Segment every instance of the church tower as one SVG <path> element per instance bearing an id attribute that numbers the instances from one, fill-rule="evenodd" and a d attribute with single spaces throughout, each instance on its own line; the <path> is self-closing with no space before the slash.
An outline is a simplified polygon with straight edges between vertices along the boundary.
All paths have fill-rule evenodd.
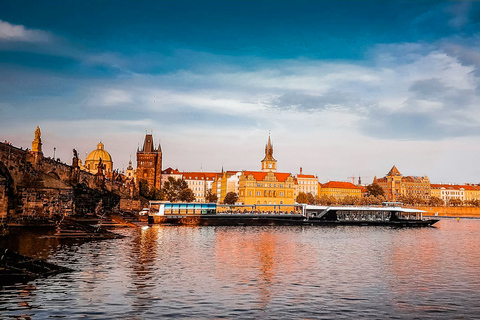
<path id="1" fill-rule="evenodd" d="M 136 179 L 137 183 L 142 180 L 146 180 L 149 186 L 159 189 L 161 188 L 162 155 L 161 147 L 159 142 L 157 149 L 155 147 L 152 134 L 147 133 L 145 137 L 144 143 L 142 149 L 137 149 L 137 162 Z"/>
<path id="2" fill-rule="evenodd" d="M 277 169 L 276 166 L 277 159 L 276 161 L 273 157 L 273 145 L 271 142 L 270 136 L 269 134 L 267 145 L 266 143 L 265 150 L 265 156 L 263 160 L 261 161 L 262 165 L 262 171 L 267 172 L 271 171 L 275 173 Z"/>

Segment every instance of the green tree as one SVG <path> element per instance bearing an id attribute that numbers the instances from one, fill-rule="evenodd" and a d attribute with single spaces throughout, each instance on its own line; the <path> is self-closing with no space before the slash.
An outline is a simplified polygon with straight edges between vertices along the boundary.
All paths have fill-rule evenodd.
<path id="1" fill-rule="evenodd" d="M 195 200 L 195 196 L 193 192 L 190 188 L 189 189 L 188 187 L 181 190 L 180 189 L 179 196 L 179 201 L 184 202 L 194 202 Z"/>
<path id="2" fill-rule="evenodd" d="M 165 198 L 163 191 L 157 188 L 153 187 L 150 190 L 149 194 L 150 200 L 164 200 Z"/>
<path id="3" fill-rule="evenodd" d="M 205 197 L 206 202 L 216 203 L 218 199 L 218 197 L 216 193 L 213 193 L 211 189 L 209 189 L 206 194 Z"/>
<path id="4" fill-rule="evenodd" d="M 223 204 L 230 204 L 232 205 L 236 203 L 238 199 L 238 195 L 234 192 L 228 192 L 225 197 L 223 202 L 225 203 Z"/>
<path id="5" fill-rule="evenodd" d="M 187 202 L 191 202 L 195 200 L 195 197 L 192 190 L 188 186 L 187 182 L 183 179 L 179 178 L 180 179 L 174 179 L 173 177 L 169 177 L 167 181 L 165 181 L 163 188 L 163 192 L 166 199 L 171 202 L 176 202 L 180 201 Z"/>
<path id="6" fill-rule="evenodd" d="M 381 196 L 385 196 L 384 191 L 381 186 L 376 183 L 372 183 L 366 187 L 367 189 L 367 196 L 375 196 L 373 197 Z"/>
<path id="7" fill-rule="evenodd" d="M 296 202 L 298 203 L 302 203 L 304 204 L 308 203 L 308 198 L 307 194 L 303 192 L 299 192 L 299 193 L 296 198 Z"/>
<path id="8" fill-rule="evenodd" d="M 143 179 L 142 178 L 139 182 L 139 194 L 143 197 L 149 200 L 164 200 L 164 196 L 163 192 L 159 189 L 154 187 L 149 186 L 147 181 Z"/>

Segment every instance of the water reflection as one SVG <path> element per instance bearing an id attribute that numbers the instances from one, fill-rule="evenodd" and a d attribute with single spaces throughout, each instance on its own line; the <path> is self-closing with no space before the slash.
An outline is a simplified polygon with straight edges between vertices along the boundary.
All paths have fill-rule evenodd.
<path id="1" fill-rule="evenodd" d="M 4 288 L 0 292 L 2 317 L 23 319 L 56 317 L 102 319 L 217 318 L 374 318 L 475 318 L 480 307 L 478 296 L 480 288 L 480 220 L 442 220 L 437 228 L 401 229 L 366 227 L 179 227 L 157 226 L 146 228 L 117 230 L 127 238 L 97 242 L 79 243 L 63 243 L 51 238 L 37 238 L 30 233 L 21 234 L 7 242 L 21 253 L 48 258 L 53 262 L 74 268 L 77 272 L 37 280 L 31 283 Z"/>

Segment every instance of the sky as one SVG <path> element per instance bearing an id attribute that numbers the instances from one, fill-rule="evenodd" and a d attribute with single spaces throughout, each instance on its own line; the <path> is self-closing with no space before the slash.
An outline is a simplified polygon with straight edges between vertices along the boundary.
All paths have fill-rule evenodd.
<path id="1" fill-rule="evenodd" d="M 348 181 L 360 175 L 363 183 L 371 183 L 374 176 L 383 177 L 394 164 L 403 175 L 428 176 L 432 183 L 480 183 L 480 2 L 454 1 L 272 1 L 206 1 L 63 1 L 44 1 L 0 0 L 0 141 L 6 140 L 19 147 L 30 148 L 36 126 L 41 128 L 44 155 L 57 157 L 70 164 L 74 147 L 83 159 L 101 141 L 112 156 L 115 168 L 125 169 L 131 156 L 135 167 L 135 152 L 143 143 L 146 131 L 153 133 L 155 143 L 161 143 L 164 168 L 171 167 L 185 171 L 260 170 L 266 143 L 270 133 L 279 171 L 297 174 L 302 166 L 304 173 L 317 175 L 321 183 L 331 180 Z"/>

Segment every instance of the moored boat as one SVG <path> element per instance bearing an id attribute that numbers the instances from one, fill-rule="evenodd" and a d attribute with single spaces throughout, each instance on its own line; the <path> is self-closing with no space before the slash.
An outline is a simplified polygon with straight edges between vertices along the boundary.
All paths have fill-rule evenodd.
<path id="1" fill-rule="evenodd" d="M 365 207 L 355 206 L 318 206 L 301 204 L 289 205 L 218 205 L 214 203 L 174 203 L 152 202 L 147 221 L 152 224 L 189 225 L 213 225 L 217 226 L 240 225 L 348 225 L 376 225 L 406 227 L 418 227 L 431 226 L 436 223 L 438 219 L 424 219 L 422 210 L 392 206 L 369 206 Z"/>

